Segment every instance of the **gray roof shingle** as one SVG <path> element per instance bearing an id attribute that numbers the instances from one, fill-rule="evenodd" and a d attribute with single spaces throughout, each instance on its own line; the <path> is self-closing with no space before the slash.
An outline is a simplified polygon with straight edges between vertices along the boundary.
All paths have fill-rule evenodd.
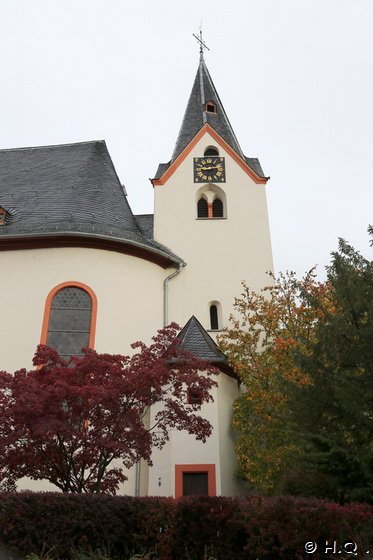
<path id="1" fill-rule="evenodd" d="M 0 150 L 0 203 L 8 212 L 6 225 L 0 228 L 0 246 L 11 238 L 53 236 L 54 238 L 75 235 L 93 238 L 104 238 L 124 244 L 131 245 L 149 253 L 157 253 L 172 265 L 182 261 L 168 249 L 145 235 L 135 219 L 121 185 L 104 141 L 92 141 L 72 144 Z"/>
<path id="2" fill-rule="evenodd" d="M 140 229 L 140 230 L 147 239 L 153 239 L 153 229 L 154 215 L 152 214 L 145 214 L 141 215 L 135 215 L 135 218 Z"/>

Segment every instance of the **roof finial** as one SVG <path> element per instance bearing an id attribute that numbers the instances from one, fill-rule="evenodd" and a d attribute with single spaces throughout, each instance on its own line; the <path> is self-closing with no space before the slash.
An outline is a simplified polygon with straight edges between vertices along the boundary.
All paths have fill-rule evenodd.
<path id="1" fill-rule="evenodd" d="M 203 58 L 203 55 L 204 49 L 210 50 L 205 43 L 202 38 L 202 21 L 200 26 L 199 33 L 199 38 L 197 35 L 193 34 L 194 38 L 195 37 L 199 44 L 200 48 L 200 54 Z"/>

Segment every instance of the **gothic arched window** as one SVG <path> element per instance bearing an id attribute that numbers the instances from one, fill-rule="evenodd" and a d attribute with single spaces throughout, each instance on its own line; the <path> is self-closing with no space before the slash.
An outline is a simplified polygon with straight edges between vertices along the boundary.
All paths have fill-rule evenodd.
<path id="1" fill-rule="evenodd" d="M 202 197 L 198 200 L 197 207 L 197 214 L 198 218 L 207 218 L 208 216 L 208 205 L 207 200 L 203 197 Z"/>
<path id="2" fill-rule="evenodd" d="M 215 198 L 212 204 L 212 215 L 214 218 L 217 217 L 223 217 L 224 215 L 224 210 L 223 203 L 220 198 Z"/>
<path id="3" fill-rule="evenodd" d="M 213 184 L 208 184 L 200 187 L 195 195 L 195 201 L 198 218 L 207 218 L 209 219 L 220 218 L 227 219 L 227 201 L 225 192 L 220 186 Z"/>
<path id="4" fill-rule="evenodd" d="M 82 355 L 82 348 L 87 347 L 93 347 L 96 310 L 96 299 L 94 293 L 88 287 L 78 283 L 72 284 L 63 284 L 52 290 L 47 299 L 42 336 L 42 343 L 46 344 L 57 350 L 62 357 L 66 359 L 72 355 L 77 356 Z"/>

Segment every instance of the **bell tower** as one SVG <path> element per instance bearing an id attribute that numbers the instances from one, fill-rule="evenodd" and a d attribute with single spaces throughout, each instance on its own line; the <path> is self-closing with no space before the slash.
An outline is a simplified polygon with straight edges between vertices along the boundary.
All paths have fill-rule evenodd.
<path id="1" fill-rule="evenodd" d="M 198 68 L 171 159 L 168 163 L 159 165 L 152 183 L 154 188 L 154 239 L 169 248 L 186 262 L 186 266 L 171 280 L 168 298 L 169 320 L 184 325 L 192 315 L 196 316 L 205 329 L 213 333 L 227 326 L 234 300 L 241 292 L 241 282 L 245 280 L 252 289 L 258 290 L 269 282 L 265 272 L 273 269 L 272 256 L 265 188 L 268 180 L 264 173 L 258 159 L 244 155 L 213 82 L 201 51 Z"/>

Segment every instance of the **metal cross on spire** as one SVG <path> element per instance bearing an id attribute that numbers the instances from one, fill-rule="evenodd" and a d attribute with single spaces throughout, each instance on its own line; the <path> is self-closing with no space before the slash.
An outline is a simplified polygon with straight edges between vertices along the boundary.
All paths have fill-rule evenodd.
<path id="1" fill-rule="evenodd" d="M 199 33 L 199 38 L 197 35 L 193 34 L 193 35 L 199 44 L 200 48 L 200 54 L 203 55 L 204 49 L 210 50 L 205 43 L 202 38 L 202 25 L 201 25 Z"/>

